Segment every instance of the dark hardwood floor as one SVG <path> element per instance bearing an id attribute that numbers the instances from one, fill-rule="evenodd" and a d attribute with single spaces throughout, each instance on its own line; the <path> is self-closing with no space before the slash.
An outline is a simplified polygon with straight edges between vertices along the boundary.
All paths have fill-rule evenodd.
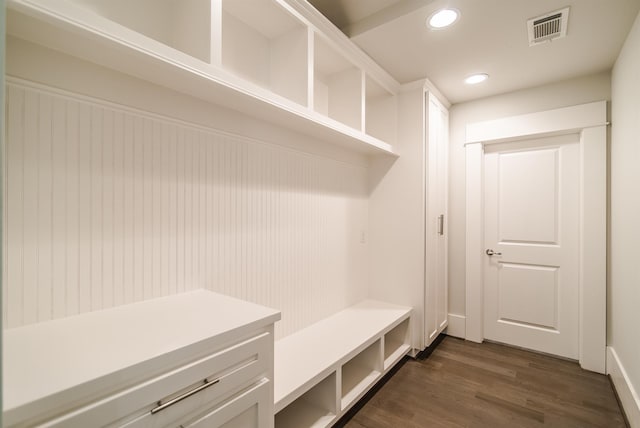
<path id="1" fill-rule="evenodd" d="M 608 378 L 605 376 L 583 370 L 575 363 L 492 343 L 476 344 L 447 336 L 426 360 L 409 360 L 399 370 L 345 426 L 349 428 L 486 427 L 625 427 L 625 423 Z"/>

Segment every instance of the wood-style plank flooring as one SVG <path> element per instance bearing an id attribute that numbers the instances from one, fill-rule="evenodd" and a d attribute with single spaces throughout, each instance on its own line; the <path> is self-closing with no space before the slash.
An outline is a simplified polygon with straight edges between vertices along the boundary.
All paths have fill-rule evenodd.
<path id="1" fill-rule="evenodd" d="M 409 360 L 399 370 L 345 426 L 349 428 L 485 427 L 605 427 L 610 428 L 626 426 L 608 377 L 583 370 L 575 363 L 492 343 L 476 344 L 447 336 L 426 360 Z"/>

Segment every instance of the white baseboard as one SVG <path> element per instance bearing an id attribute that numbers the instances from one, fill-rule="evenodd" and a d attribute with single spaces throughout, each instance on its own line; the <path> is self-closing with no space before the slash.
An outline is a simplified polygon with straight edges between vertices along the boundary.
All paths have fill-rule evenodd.
<path id="1" fill-rule="evenodd" d="M 607 373 L 611 378 L 631 428 L 640 428 L 640 399 L 623 366 L 614 348 L 608 345 L 607 350 Z"/>
<path id="2" fill-rule="evenodd" d="M 460 338 L 466 338 L 466 316 L 454 314 L 448 313 L 448 326 L 446 329 L 446 334 L 452 336 Z"/>

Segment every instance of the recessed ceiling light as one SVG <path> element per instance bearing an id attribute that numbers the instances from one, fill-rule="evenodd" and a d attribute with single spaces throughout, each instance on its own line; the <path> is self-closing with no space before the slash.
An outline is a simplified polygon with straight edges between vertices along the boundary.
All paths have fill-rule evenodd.
<path id="1" fill-rule="evenodd" d="M 451 25 L 456 22 L 459 17 L 459 12 L 454 9 L 443 9 L 438 11 L 431 15 L 427 21 L 428 25 L 432 28 L 437 29 L 443 28 Z"/>
<path id="2" fill-rule="evenodd" d="M 483 82 L 488 79 L 489 75 L 485 73 L 479 73 L 470 76 L 465 79 L 465 83 L 468 84 L 477 84 Z"/>

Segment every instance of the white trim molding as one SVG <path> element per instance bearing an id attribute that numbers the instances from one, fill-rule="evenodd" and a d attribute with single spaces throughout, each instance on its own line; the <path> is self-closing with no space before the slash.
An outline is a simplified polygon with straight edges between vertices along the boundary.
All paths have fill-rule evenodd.
<path id="1" fill-rule="evenodd" d="M 631 427 L 640 427 L 640 397 L 631 382 L 614 348 L 608 345 L 607 350 L 607 373 L 610 377 L 612 381 L 619 399 L 622 405 L 624 412 Z"/>
<path id="2" fill-rule="evenodd" d="M 466 336 L 466 317 L 463 315 L 448 313 L 448 325 L 445 332 L 447 335 L 464 339 Z"/>
<path id="3" fill-rule="evenodd" d="M 480 343 L 484 340 L 483 317 L 484 288 L 482 278 L 483 267 L 482 263 L 483 239 L 483 175 L 483 169 L 484 149 L 482 143 L 475 143 L 466 146 L 466 268 L 465 272 L 466 294 L 466 339 L 472 341 Z"/>
<path id="4" fill-rule="evenodd" d="M 480 343 L 484 340 L 483 323 L 484 286 L 483 281 L 483 193 L 484 145 L 514 140 L 573 133 L 580 133 L 580 353 L 579 360 L 582 368 L 604 374 L 606 366 L 606 197 L 607 163 L 606 100 L 593 103 L 475 123 L 467 125 L 465 146 L 466 150 L 466 339 Z"/>
<path id="5" fill-rule="evenodd" d="M 520 139 L 557 133 L 566 134 L 580 131 L 587 128 L 606 126 L 606 100 L 590 103 L 540 112 L 469 124 L 466 128 L 466 144 L 475 143 L 496 143 L 515 138 Z"/>

